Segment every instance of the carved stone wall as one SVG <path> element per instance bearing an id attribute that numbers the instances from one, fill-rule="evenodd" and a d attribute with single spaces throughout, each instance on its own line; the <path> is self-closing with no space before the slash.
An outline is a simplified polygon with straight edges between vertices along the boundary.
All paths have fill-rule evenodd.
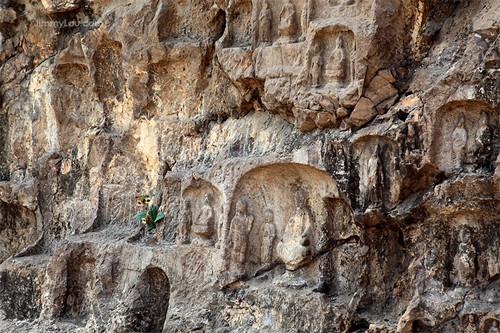
<path id="1" fill-rule="evenodd" d="M 411 333 L 498 332 L 500 295 L 500 172 L 499 19 L 500 5 L 497 0 L 459 1 L 375 0 L 157 0 L 153 1 L 21 0 L 0 2 L 0 332 L 27 332 L 373 332 Z M 137 213 L 136 196 L 146 194 L 166 216 L 150 231 L 132 217 Z"/>

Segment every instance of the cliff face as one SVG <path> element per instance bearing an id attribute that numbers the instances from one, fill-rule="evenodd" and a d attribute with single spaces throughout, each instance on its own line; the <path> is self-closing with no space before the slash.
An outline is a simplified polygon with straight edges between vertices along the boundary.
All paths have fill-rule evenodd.
<path id="1" fill-rule="evenodd" d="M 500 319 L 500 83 L 499 0 L 213 0 L 129 1 L 119 0 L 0 0 L 0 331 L 147 332 L 497 332 Z M 166 216 L 150 232 L 131 218 L 137 211 L 135 196 L 147 193 Z"/>

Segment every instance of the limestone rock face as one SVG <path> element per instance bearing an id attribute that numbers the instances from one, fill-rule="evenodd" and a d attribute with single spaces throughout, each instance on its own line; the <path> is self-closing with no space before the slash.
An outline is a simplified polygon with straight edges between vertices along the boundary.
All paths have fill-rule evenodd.
<path id="1" fill-rule="evenodd" d="M 497 332 L 500 321 L 500 1 L 496 0 L 398 0 L 159 0 L 155 1 L 87 0 L 0 1 L 0 332 L 22 332 Z M 160 216 L 156 224 L 139 210 Z"/>
<path id="2" fill-rule="evenodd" d="M 79 3 L 78 5 L 79 0 L 41 0 L 41 2 L 46 12 L 51 14 L 64 12 L 71 11 L 79 7 Z"/>

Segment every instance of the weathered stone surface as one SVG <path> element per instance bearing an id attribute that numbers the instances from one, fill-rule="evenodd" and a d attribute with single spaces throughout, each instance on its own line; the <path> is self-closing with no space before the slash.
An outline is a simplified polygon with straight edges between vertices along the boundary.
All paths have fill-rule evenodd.
<path id="1" fill-rule="evenodd" d="M 373 119 L 377 114 L 374 107 L 374 103 L 369 99 L 363 96 L 358 102 L 355 107 L 348 120 L 349 123 L 357 127 L 361 127 Z"/>
<path id="2" fill-rule="evenodd" d="M 14 23 L 16 19 L 17 15 L 15 10 L 11 8 L 0 8 L 0 23 Z"/>
<path id="3" fill-rule="evenodd" d="M 381 102 L 397 95 L 399 91 L 391 85 L 396 81 L 388 71 L 383 72 L 378 74 L 372 79 L 365 92 L 365 96 L 372 101 L 375 106 L 378 106 Z"/>
<path id="4" fill-rule="evenodd" d="M 79 0 L 40 0 L 43 5 L 43 6 L 47 13 L 58 13 L 71 11 L 77 9 L 79 6 Z"/>
<path id="5" fill-rule="evenodd" d="M 420 332 L 498 332 L 500 295 L 500 184 L 499 5 L 498 0 L 458 1 L 267 0 L 53 1 L 0 1 L 0 332 Z M 150 231 L 132 217 L 137 213 L 136 196 L 144 193 L 166 216 Z"/>

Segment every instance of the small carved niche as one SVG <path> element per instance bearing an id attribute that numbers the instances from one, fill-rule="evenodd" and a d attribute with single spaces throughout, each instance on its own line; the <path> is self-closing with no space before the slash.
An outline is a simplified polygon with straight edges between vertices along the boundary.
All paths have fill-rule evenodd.
<path id="1" fill-rule="evenodd" d="M 17 253 L 29 244 L 33 243 L 41 231 L 37 231 L 36 218 L 35 212 L 26 207 L 20 206 L 15 204 L 5 203 L 0 200 L 0 261 L 4 260 L 8 257 Z"/>
<path id="2" fill-rule="evenodd" d="M 187 42 L 200 41 L 208 38 L 219 39 L 223 34 L 225 27 L 225 18 L 222 10 L 215 10 L 211 1 L 162 1 L 158 17 L 158 36 L 161 42 L 169 43 L 174 42 Z M 204 20 L 210 22 L 210 24 L 199 25 L 200 20 Z"/>
<path id="3" fill-rule="evenodd" d="M 101 41 L 93 57 L 93 61 L 95 68 L 94 81 L 95 79 L 95 89 L 98 97 L 101 102 L 105 102 L 113 99 L 120 94 L 123 89 L 124 80 L 122 47 L 121 43 L 104 36 Z"/>
<path id="4" fill-rule="evenodd" d="M 169 303 L 170 293 L 170 285 L 169 280 L 166 274 L 162 269 L 155 267 L 150 267 L 139 277 L 131 296 L 133 300 L 126 314 L 126 326 L 130 331 L 139 332 L 161 332 L 166 318 Z"/>
<path id="5" fill-rule="evenodd" d="M 392 209 L 398 202 L 401 184 L 400 176 L 399 157 L 399 147 L 395 141 L 386 137 L 378 136 L 367 136 L 359 139 L 352 145 L 354 163 L 357 167 L 358 175 L 358 192 L 353 202 L 356 202 L 358 208 L 364 210 L 370 208 L 384 210 Z"/>
<path id="6" fill-rule="evenodd" d="M 222 211 L 221 194 L 219 190 L 208 181 L 200 179 L 195 184 L 188 187 L 182 192 L 183 201 L 181 206 L 181 216 L 177 230 L 176 242 L 179 244 L 187 244 L 193 242 L 204 245 L 212 245 L 222 238 L 222 234 L 221 215 Z"/>
<path id="7" fill-rule="evenodd" d="M 130 188 L 120 184 L 106 184 L 101 188 L 99 202 L 99 210 L 98 214 L 99 220 L 99 227 L 103 227 L 106 225 L 118 225 L 122 226 L 131 224 L 132 216 L 135 215 L 137 208 L 134 200 L 136 193 L 130 190 Z"/>
<path id="8" fill-rule="evenodd" d="M 95 260 L 88 249 L 82 249 L 84 250 L 73 254 L 68 258 L 66 270 L 67 270 L 66 287 L 61 312 L 61 317 L 66 318 L 85 319 L 90 313 L 92 300 L 90 295 L 95 286 L 95 282 L 96 278 L 95 273 Z"/>
<path id="9" fill-rule="evenodd" d="M 273 40 L 273 17 L 275 14 L 272 10 L 269 0 L 263 0 L 256 3 L 256 9 L 254 29 L 255 37 L 254 36 L 255 46 L 266 46 L 272 44 Z"/>
<path id="10" fill-rule="evenodd" d="M 302 40 L 310 23 L 311 11 L 310 0 L 299 1 L 293 0 L 283 0 L 279 1 L 269 0 L 263 0 L 261 1 L 255 1 L 254 26 L 254 38 L 256 46 L 265 46 L 277 42 L 281 44 L 287 44 L 292 43 Z"/>
<path id="11" fill-rule="evenodd" d="M 251 46 L 254 33 L 254 24 L 252 21 L 252 13 L 253 9 L 252 0 L 244 0 L 242 1 L 237 1 L 237 4 L 228 9 L 228 36 L 225 42 L 227 47 L 244 47 Z"/>
<path id="12" fill-rule="evenodd" d="M 345 27 L 336 26 L 327 27 L 317 32 L 315 36 L 309 57 L 310 73 L 310 85 L 317 87 L 325 85 L 334 88 L 343 88 L 349 86 L 355 75 L 355 42 L 354 33 Z"/>
<path id="13" fill-rule="evenodd" d="M 322 220 L 324 221 L 320 228 L 323 235 L 321 238 L 324 241 L 318 242 L 318 247 L 321 252 L 330 250 L 333 244 L 329 243 L 333 240 L 346 239 L 353 237 L 359 236 L 360 230 L 358 226 L 354 222 L 354 218 L 349 204 L 342 198 L 324 198 L 324 202 L 326 215 Z"/>
<path id="14" fill-rule="evenodd" d="M 481 168 L 489 171 L 493 171 L 493 163 L 500 149 L 497 144 L 499 139 L 499 116 L 490 105 L 477 101 L 459 101 L 446 104 L 436 111 L 436 118 L 434 122 L 434 128 L 430 153 L 431 161 L 437 165 L 439 169 L 448 172 Z"/>

